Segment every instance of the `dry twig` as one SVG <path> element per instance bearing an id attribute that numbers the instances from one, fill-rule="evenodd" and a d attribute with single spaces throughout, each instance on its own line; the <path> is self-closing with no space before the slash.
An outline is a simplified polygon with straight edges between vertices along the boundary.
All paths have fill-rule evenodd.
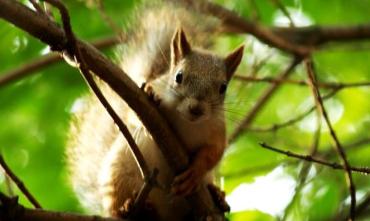
<path id="1" fill-rule="evenodd" d="M 293 20 L 289 12 L 282 2 L 279 0 L 271 0 L 271 2 L 275 4 L 282 12 L 284 15 L 289 21 L 290 28 L 291 27 L 295 27 L 294 21 Z"/>
<path id="2" fill-rule="evenodd" d="M 317 159 L 313 157 L 310 155 L 302 155 L 294 153 L 290 151 L 285 151 L 268 145 L 264 143 L 260 143 L 260 145 L 264 148 L 283 154 L 287 155 L 287 156 L 296 158 L 311 162 L 317 163 L 322 165 L 330 167 L 333 169 L 345 170 L 345 166 L 337 163 L 327 162 L 323 160 Z M 351 171 L 360 173 L 365 175 L 369 175 L 370 173 L 370 168 L 366 167 L 350 167 L 349 170 Z"/>
<path id="3" fill-rule="evenodd" d="M 316 106 L 314 105 L 306 111 L 301 114 L 286 121 L 281 123 L 277 123 L 271 126 L 263 127 L 252 127 L 248 129 L 248 131 L 257 132 L 275 132 L 280 129 L 293 125 L 298 122 L 302 120 L 310 114 L 316 109 Z M 321 98 L 324 100 L 328 99 L 334 96 L 339 90 L 334 89 L 326 95 Z"/>
<path id="4" fill-rule="evenodd" d="M 356 205 L 356 191 L 354 183 L 352 178 L 351 167 L 347 159 L 346 155 L 342 146 L 333 128 L 326 110 L 323 104 L 322 98 L 316 82 L 316 77 L 313 65 L 311 59 L 306 59 L 305 61 L 307 72 L 308 77 L 318 111 L 321 113 L 329 129 L 331 137 L 332 137 L 335 144 L 336 150 L 343 164 L 343 167 L 345 171 L 345 175 L 351 198 L 350 220 L 355 221 Z"/>
<path id="5" fill-rule="evenodd" d="M 15 183 L 18 188 L 25 196 L 29 201 L 35 208 L 42 208 L 41 205 L 36 199 L 29 191 L 22 181 L 15 175 L 6 163 L 1 153 L 0 155 L 0 164 L 4 170 L 7 176 Z"/>
<path id="6" fill-rule="evenodd" d="M 267 90 L 263 92 L 262 96 L 259 98 L 254 106 L 249 112 L 246 116 L 232 133 L 229 138 L 229 143 L 233 142 L 248 128 L 259 112 L 264 106 L 271 97 L 276 91 L 279 87 L 280 83 L 273 83 Z M 295 58 L 287 68 L 279 75 L 278 79 L 282 80 L 288 77 L 297 65 L 300 63 L 301 59 L 297 58 Z"/>
<path id="7" fill-rule="evenodd" d="M 292 84 L 302 86 L 309 86 L 309 82 L 303 80 L 283 79 L 283 80 L 275 78 L 269 77 L 265 77 L 261 78 L 250 76 L 246 76 L 238 74 L 234 76 L 234 78 L 240 80 L 248 82 L 254 82 L 271 83 Z M 358 87 L 368 87 L 370 86 L 370 82 L 366 81 L 362 82 L 345 83 L 339 82 L 317 82 L 317 86 L 321 88 L 328 89 L 340 89 Z"/>

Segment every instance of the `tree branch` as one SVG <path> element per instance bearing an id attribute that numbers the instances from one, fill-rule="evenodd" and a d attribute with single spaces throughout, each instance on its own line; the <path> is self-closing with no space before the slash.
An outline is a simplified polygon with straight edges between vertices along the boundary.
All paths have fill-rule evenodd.
<path id="1" fill-rule="evenodd" d="M 279 36 L 288 41 L 291 41 L 297 44 L 317 47 L 330 42 L 349 42 L 357 40 L 366 40 L 370 39 L 370 24 L 363 24 L 365 25 L 350 26 L 346 27 L 324 26 L 314 26 L 294 28 L 288 27 L 278 27 L 272 28 L 272 31 Z"/>
<path id="2" fill-rule="evenodd" d="M 313 155 L 302 155 L 294 153 L 290 151 L 285 151 L 268 145 L 264 143 L 260 143 L 261 146 L 266 149 L 272 150 L 272 151 L 287 155 L 287 156 L 296 158 L 311 162 L 317 163 L 325 166 L 330 167 L 333 169 L 345 170 L 345 167 L 342 165 L 337 163 L 327 162 L 323 160 L 317 159 L 313 157 L 311 156 Z M 358 172 L 363 174 L 365 175 L 369 175 L 370 173 L 370 168 L 366 167 L 350 167 L 349 170 L 354 172 Z"/>
<path id="3" fill-rule="evenodd" d="M 291 27 L 295 27 L 294 21 L 293 20 L 289 12 L 282 2 L 279 0 L 269 0 L 274 4 L 281 10 L 284 15 L 289 21 L 289 26 Z"/>
<path id="4" fill-rule="evenodd" d="M 233 78 L 244 81 L 249 82 L 275 83 L 290 84 L 301 86 L 309 86 L 309 82 L 302 80 L 284 79 L 280 79 L 269 77 L 257 78 L 259 77 L 247 76 L 246 76 L 238 74 L 233 77 Z M 363 82 L 344 83 L 340 82 L 336 83 L 337 82 L 317 82 L 317 86 L 321 88 L 328 89 L 340 89 L 358 87 L 368 87 L 370 86 L 370 82 L 365 81 Z"/>
<path id="5" fill-rule="evenodd" d="M 17 198 L 11 198 L 0 192 L 0 200 L 1 204 L 0 209 L 0 217 L 5 218 L 7 220 L 28 221 L 32 220 L 33 221 L 131 221 L 127 219 L 109 218 L 101 217 L 97 216 L 81 215 L 70 213 L 49 211 L 37 209 L 29 209 L 22 206 L 17 203 Z"/>
<path id="6" fill-rule="evenodd" d="M 187 5 L 200 12 L 212 15 L 223 21 L 225 28 L 224 32 L 237 33 L 247 33 L 253 35 L 261 41 L 273 47 L 278 48 L 287 52 L 303 56 L 309 54 L 311 51 L 319 46 L 329 42 L 348 42 L 356 40 L 363 40 L 370 39 L 370 24 L 346 27 L 322 26 L 296 27 L 265 27 L 260 24 L 252 22 L 238 15 L 234 12 L 223 7 L 208 1 L 184 0 Z"/>
<path id="7" fill-rule="evenodd" d="M 142 122 L 150 132 L 167 161 L 177 174 L 184 171 L 188 164 L 189 160 L 185 151 L 182 147 L 182 144 L 171 129 L 167 121 L 158 111 L 146 95 L 122 70 L 103 55 L 95 48 L 82 41 L 76 40 L 81 53 L 90 69 L 109 85 L 137 114 Z M 47 20 L 18 2 L 10 0 L 0 0 L 0 17 L 12 23 L 45 43 L 50 45 L 53 50 L 63 51 L 67 45 L 67 40 L 63 31 L 55 24 Z M 205 187 L 200 190 L 188 199 L 199 217 L 212 214 L 217 216 L 221 216 L 220 212 L 214 204 L 208 191 Z"/>
<path id="8" fill-rule="evenodd" d="M 41 205 L 36 199 L 29 191 L 22 181 L 15 175 L 6 163 L 1 153 L 0 156 L 0 164 L 1 166 L 4 170 L 7 176 L 15 183 L 18 188 L 25 196 L 32 205 L 36 208 L 42 208 Z"/>
<path id="9" fill-rule="evenodd" d="M 351 167 L 347 159 L 346 154 L 333 128 L 326 110 L 323 104 L 322 98 L 318 89 L 316 81 L 316 76 L 313 65 L 313 64 L 310 58 L 305 61 L 307 72 L 308 77 L 318 111 L 321 113 L 329 129 L 332 138 L 335 144 L 335 148 L 339 155 L 344 167 L 346 180 L 349 190 L 351 198 L 350 220 L 353 221 L 355 220 L 356 208 L 356 191 L 354 183 L 352 178 Z"/>
<path id="10" fill-rule="evenodd" d="M 347 144 L 342 147 L 347 151 L 351 150 L 355 150 L 362 146 L 364 146 L 370 144 L 370 137 L 365 138 L 361 139 L 360 139 Z M 333 156 L 335 152 L 333 153 L 334 152 L 330 150 L 329 147 L 323 149 L 327 149 L 326 151 L 321 154 L 325 157 L 325 158 L 330 157 L 328 158 L 333 157 Z"/>
<path id="11" fill-rule="evenodd" d="M 244 131 L 249 127 L 251 123 L 255 118 L 260 110 L 267 102 L 279 87 L 280 84 L 277 82 L 278 83 L 273 83 L 262 95 L 246 116 L 232 133 L 229 138 L 229 142 L 231 143 L 235 141 L 242 133 Z M 287 68 L 279 75 L 278 79 L 282 80 L 288 77 L 296 66 L 300 63 L 301 59 L 297 58 L 295 58 Z"/>
<path id="12" fill-rule="evenodd" d="M 226 9 L 221 6 L 211 2 L 203 0 L 184 0 L 185 5 L 201 13 L 211 15 L 220 19 L 223 23 L 223 27 L 225 32 L 236 33 L 247 33 L 251 34 L 257 38 L 261 41 L 271 46 L 293 54 L 299 56 L 305 57 L 312 51 L 312 47 L 307 47 L 303 45 L 298 45 L 291 41 L 288 41 L 273 33 L 271 29 L 258 24 L 247 20 L 230 10 Z"/>
<path id="13" fill-rule="evenodd" d="M 284 122 L 280 123 L 273 124 L 272 126 L 262 127 L 253 127 L 248 129 L 248 131 L 257 132 L 274 132 L 278 130 L 292 125 L 302 120 L 306 117 L 316 109 L 316 106 L 314 105 L 306 111 L 299 115 Z M 339 90 L 340 89 L 335 89 L 333 90 L 321 98 L 324 100 L 328 99 L 334 96 Z"/>

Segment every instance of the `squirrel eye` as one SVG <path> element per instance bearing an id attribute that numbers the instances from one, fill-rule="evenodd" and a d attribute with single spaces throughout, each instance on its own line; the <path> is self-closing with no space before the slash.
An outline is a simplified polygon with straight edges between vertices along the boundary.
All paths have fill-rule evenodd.
<path id="1" fill-rule="evenodd" d="M 227 88 L 227 84 L 226 83 L 222 83 L 224 84 L 221 84 L 219 91 L 220 94 L 224 94 Z"/>
<path id="2" fill-rule="evenodd" d="M 179 84 L 181 84 L 183 79 L 183 75 L 182 71 L 180 71 L 176 74 L 175 81 Z"/>

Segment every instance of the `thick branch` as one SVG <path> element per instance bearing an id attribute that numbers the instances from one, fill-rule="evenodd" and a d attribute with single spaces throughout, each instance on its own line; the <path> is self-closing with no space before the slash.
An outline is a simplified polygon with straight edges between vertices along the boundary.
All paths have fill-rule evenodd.
<path id="1" fill-rule="evenodd" d="M 183 171 L 187 167 L 189 160 L 187 155 L 183 148 L 181 143 L 171 129 L 166 120 L 158 111 L 141 89 L 125 74 L 123 70 L 113 63 L 103 55 L 95 48 L 85 42 L 76 40 L 81 53 L 90 69 L 109 85 L 138 115 L 142 122 L 150 132 L 168 162 L 177 174 Z M 0 17 L 12 23 L 18 27 L 28 32 L 45 43 L 50 45 L 52 49 L 61 51 L 65 49 L 67 41 L 64 32 L 55 24 L 45 19 L 33 11 L 21 4 L 11 0 L 0 0 Z M 205 188 L 203 188 L 191 197 L 192 203 L 199 216 L 206 214 L 218 213 L 209 193 Z"/>
<path id="2" fill-rule="evenodd" d="M 349 42 L 357 40 L 370 40 L 370 24 L 365 24 L 363 25 L 352 26 L 346 27 L 336 27 L 332 26 L 327 27 L 321 26 L 314 26 L 295 28 L 281 28 L 272 28 L 273 32 L 285 39 L 300 45 L 315 46 L 319 46 L 331 42 Z"/>
<path id="3" fill-rule="evenodd" d="M 28 221 L 32 220 L 33 221 L 130 221 L 126 219 L 108 218 L 96 216 L 80 215 L 71 213 L 61 212 L 48 211 L 37 209 L 29 209 L 22 206 L 17 203 L 17 198 L 11 198 L 0 192 L 0 200 L 1 204 L 0 209 L 0 218 L 7 218 L 7 220 Z"/>
<path id="4" fill-rule="evenodd" d="M 216 4 L 206 1 L 185 0 L 188 5 L 201 12 L 206 14 L 210 14 L 220 19 L 224 23 L 226 32 L 237 33 L 247 33 L 253 35 L 261 41 L 273 47 L 295 54 L 306 55 L 316 47 L 329 42 L 348 42 L 356 40 L 361 40 L 370 39 L 370 24 L 345 27 L 324 27 L 320 26 L 298 27 L 265 27 L 260 24 L 252 22 L 238 15 L 234 12 Z"/>
<path id="5" fill-rule="evenodd" d="M 222 21 L 226 32 L 241 33 L 247 33 L 251 34 L 263 42 L 269 45 L 280 49 L 293 54 L 301 56 L 305 56 L 309 54 L 312 49 L 308 47 L 300 45 L 297 45 L 292 42 L 288 41 L 273 33 L 271 29 L 258 24 L 247 20 L 230 10 L 226 9 L 221 6 L 208 1 L 202 0 L 185 0 L 184 2 L 193 9 L 205 14 L 209 14 L 218 18 Z"/>

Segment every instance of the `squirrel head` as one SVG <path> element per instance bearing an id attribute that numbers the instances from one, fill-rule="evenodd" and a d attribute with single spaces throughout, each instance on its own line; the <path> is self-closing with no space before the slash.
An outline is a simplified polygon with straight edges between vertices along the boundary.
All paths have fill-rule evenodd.
<path id="1" fill-rule="evenodd" d="M 169 104 L 174 105 L 174 108 L 186 119 L 193 122 L 198 122 L 216 116 L 223 114 L 223 105 L 227 86 L 236 69 L 240 63 L 243 55 L 244 46 L 241 46 L 225 57 L 221 57 L 201 49 L 193 49 L 190 44 L 183 30 L 180 28 L 176 30 L 171 42 L 171 59 L 170 76 L 168 84 L 170 93 L 166 96 Z"/>

